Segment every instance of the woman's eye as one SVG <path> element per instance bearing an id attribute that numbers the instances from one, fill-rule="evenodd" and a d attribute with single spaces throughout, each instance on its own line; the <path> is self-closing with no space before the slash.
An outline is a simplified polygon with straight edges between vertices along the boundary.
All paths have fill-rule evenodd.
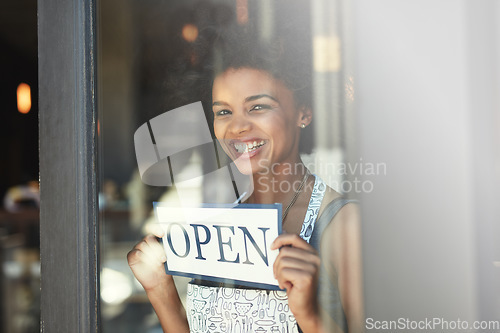
<path id="1" fill-rule="evenodd" d="M 270 105 L 262 104 L 256 104 L 258 105 L 254 105 L 250 110 L 251 111 L 258 111 L 262 110 L 269 109 L 272 107 Z"/>
<path id="2" fill-rule="evenodd" d="M 220 116 L 224 116 L 232 113 L 230 112 L 232 111 L 230 111 L 226 109 L 222 109 L 224 110 L 215 111 L 215 115 L 218 117 Z"/>

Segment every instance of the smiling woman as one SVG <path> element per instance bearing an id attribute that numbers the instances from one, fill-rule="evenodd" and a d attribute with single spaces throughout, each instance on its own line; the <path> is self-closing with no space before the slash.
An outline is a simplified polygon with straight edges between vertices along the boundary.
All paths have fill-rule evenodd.
<path id="1" fill-rule="evenodd" d="M 164 274 L 163 263 L 167 261 L 163 249 L 152 235 L 146 237 L 128 254 L 129 266 L 144 287 L 165 331 L 170 332 L 214 330 L 224 332 L 256 331 L 261 332 L 287 331 L 292 332 L 356 332 L 360 330 L 362 319 L 359 225 L 357 206 L 326 185 L 321 178 L 311 173 L 303 164 L 300 153 L 305 137 L 304 132 L 311 126 L 314 115 L 311 105 L 311 88 L 307 66 L 300 63 L 304 59 L 288 50 L 284 41 L 276 40 L 272 43 L 250 42 L 242 34 L 236 34 L 238 38 L 224 39 L 222 55 L 214 71 L 211 97 L 213 131 L 224 151 L 235 164 L 239 171 L 253 179 L 254 189 L 243 201 L 250 204 L 268 204 L 279 203 L 283 206 L 282 227 L 284 233 L 275 239 L 269 249 L 280 250 L 273 267 L 274 275 L 282 291 L 251 289 L 238 285 L 193 279 L 188 286 L 186 310 L 182 306 L 171 276 Z M 159 231 L 154 236 L 163 237 L 163 232 Z M 319 295 L 328 295 L 325 303 L 323 299 Z"/>

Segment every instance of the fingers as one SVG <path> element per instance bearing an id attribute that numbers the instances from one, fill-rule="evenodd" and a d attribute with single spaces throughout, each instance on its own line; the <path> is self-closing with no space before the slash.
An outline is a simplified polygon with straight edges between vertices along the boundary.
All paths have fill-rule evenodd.
<path id="1" fill-rule="evenodd" d="M 320 261 L 319 257 L 313 254 L 304 251 L 291 248 L 283 248 L 280 252 L 274 265 L 274 271 L 276 272 L 283 269 L 288 269 L 303 270 L 309 272 L 314 273 L 318 270 L 320 265 Z"/>
<path id="2" fill-rule="evenodd" d="M 285 289 L 288 291 L 293 288 L 297 290 L 301 290 L 307 293 L 312 292 L 312 289 L 315 289 L 316 283 L 316 275 L 310 272 L 300 269 L 285 268 L 278 271 L 276 278 L 281 289 Z"/>
<path id="3" fill-rule="evenodd" d="M 288 290 L 293 287 L 299 286 L 302 288 L 311 288 L 317 279 L 320 265 L 320 259 L 317 251 L 300 237 L 292 234 L 282 234 L 271 244 L 271 249 L 281 249 L 277 257 L 273 267 L 274 276 L 278 281 L 280 288 Z"/>
<path id="4" fill-rule="evenodd" d="M 145 264 L 149 267 L 154 268 L 158 267 L 162 264 L 161 263 L 153 257 L 138 249 L 134 249 L 128 253 L 127 257 L 129 266 L 134 269 L 135 267 L 143 269 Z"/>
<path id="5" fill-rule="evenodd" d="M 143 240 L 136 245 L 127 255 L 129 266 L 132 266 L 142 262 L 146 263 L 152 266 L 162 265 L 167 259 L 163 248 L 154 235 L 147 235 Z"/>
<path id="6" fill-rule="evenodd" d="M 159 238 L 161 238 L 163 237 L 165 233 L 164 230 L 160 224 L 152 224 L 150 227 L 149 232 L 150 232 L 155 236 Z"/>
<path id="7" fill-rule="evenodd" d="M 271 250 L 279 249 L 286 246 L 290 246 L 296 248 L 302 249 L 312 253 L 316 253 L 316 250 L 299 236 L 295 234 L 283 234 L 279 236 L 278 236 L 271 245 Z"/>
<path id="8" fill-rule="evenodd" d="M 127 254 L 127 259 L 129 266 L 133 266 L 141 262 L 141 256 L 143 255 L 141 251 L 134 248 Z"/>
<path id="9" fill-rule="evenodd" d="M 144 239 L 148 246 L 151 251 L 152 255 L 154 255 L 157 259 L 163 263 L 167 260 L 163 246 L 159 243 L 155 236 L 156 235 L 147 235 Z"/>
<path id="10" fill-rule="evenodd" d="M 273 266 L 274 276 L 278 279 L 294 281 L 301 277 L 308 276 L 316 277 L 319 270 L 320 264 L 320 258 L 316 255 L 300 249 L 288 248 L 282 248 Z"/>

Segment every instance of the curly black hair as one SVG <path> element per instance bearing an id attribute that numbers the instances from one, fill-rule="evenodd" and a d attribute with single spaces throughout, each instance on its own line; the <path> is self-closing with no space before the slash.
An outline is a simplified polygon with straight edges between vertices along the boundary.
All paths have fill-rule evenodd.
<path id="1" fill-rule="evenodd" d="M 297 106 L 312 109 L 312 86 L 311 81 L 312 72 L 309 54 L 310 48 L 307 44 L 299 48 L 291 41 L 283 37 L 277 37 L 268 41 L 260 39 L 246 27 L 233 30 L 218 37 L 214 44 L 213 58 L 210 67 L 212 84 L 215 78 L 229 69 L 251 68 L 264 71 L 283 83 L 286 87 L 292 91 Z M 302 130 L 299 146 L 300 153 L 311 153 L 313 144 L 313 122 L 307 127 Z M 207 96 L 207 101 L 212 99 Z"/>
<path id="2" fill-rule="evenodd" d="M 296 34 L 290 33 L 278 35 L 266 40 L 259 35 L 259 28 L 249 24 L 241 26 L 234 22 L 220 26 L 209 26 L 199 27 L 199 35 L 196 41 L 188 46 L 188 51 L 184 51 L 184 56 L 178 58 L 175 66 L 171 67 L 165 83 L 168 93 L 166 105 L 172 109 L 201 99 L 207 119 L 213 135 L 213 120 L 211 94 L 213 81 L 219 75 L 229 69 L 250 68 L 263 70 L 282 82 L 293 92 L 295 101 L 297 106 L 312 109 L 312 78 L 311 47 L 308 41 Z M 314 122 L 301 131 L 299 146 L 300 153 L 310 153 L 313 147 L 314 137 Z"/>

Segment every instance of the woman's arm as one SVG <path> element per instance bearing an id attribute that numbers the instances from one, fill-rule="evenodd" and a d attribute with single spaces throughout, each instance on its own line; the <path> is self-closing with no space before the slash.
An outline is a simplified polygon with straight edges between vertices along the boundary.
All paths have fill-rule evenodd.
<path id="1" fill-rule="evenodd" d="M 325 266 L 329 275 L 333 280 L 337 279 L 340 296 L 350 333 L 364 332 L 364 321 L 362 287 L 362 269 L 361 246 L 361 230 L 360 217 L 357 204 L 347 204 L 336 214 L 332 221 L 325 230 L 321 242 L 321 246 L 322 260 L 329 261 Z"/>
<path id="2" fill-rule="evenodd" d="M 149 299 L 159 319 L 163 331 L 176 333 L 181 332 L 189 332 L 189 327 L 187 322 L 185 310 L 180 299 L 174 282 L 172 276 L 165 273 L 164 266 L 166 259 L 165 253 L 161 244 L 157 241 L 155 235 L 147 235 L 128 253 L 127 257 L 128 263 L 134 275 L 144 288 Z M 156 236 L 161 237 L 163 233 L 157 232 Z"/>
<path id="3" fill-rule="evenodd" d="M 186 316 L 186 313 L 179 296 L 173 280 L 171 276 L 170 277 L 163 286 L 155 290 L 150 290 L 146 292 L 149 299 L 159 319 L 162 328 L 165 333 L 170 332 L 189 332 L 189 328 Z"/>

